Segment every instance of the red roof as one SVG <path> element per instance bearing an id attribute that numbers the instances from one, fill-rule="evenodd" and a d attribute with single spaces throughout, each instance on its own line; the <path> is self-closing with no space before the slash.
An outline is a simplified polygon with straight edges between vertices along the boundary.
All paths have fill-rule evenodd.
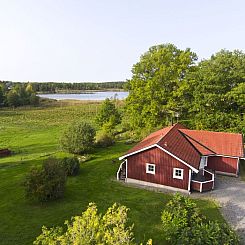
<path id="1" fill-rule="evenodd" d="M 182 132 L 190 138 L 197 142 L 198 142 L 213 152 L 218 155 L 232 156 L 239 157 L 243 157 L 244 155 L 242 134 L 232 133 L 221 132 L 217 132 L 198 130 L 181 129 L 181 133 Z M 209 153 L 205 153 L 204 155 L 209 155 Z"/>
<path id="2" fill-rule="evenodd" d="M 129 154 L 131 153 L 142 149 L 153 145 L 159 142 L 162 137 L 163 137 L 171 130 L 172 126 L 168 127 L 167 127 L 152 133 L 140 142 L 127 152 L 127 154 Z"/>
<path id="3" fill-rule="evenodd" d="M 146 149 L 157 145 L 163 148 L 169 152 L 183 161 L 196 169 L 199 169 L 200 159 L 201 155 L 220 155 L 240 157 L 244 157 L 243 143 L 243 139 L 241 134 L 231 133 L 215 132 L 195 130 L 191 130 L 187 129 L 182 125 L 177 123 L 175 125 L 164 128 L 153 133 L 148 136 L 127 152 L 123 158 L 129 155 L 134 154 L 141 150 L 145 150 Z"/>

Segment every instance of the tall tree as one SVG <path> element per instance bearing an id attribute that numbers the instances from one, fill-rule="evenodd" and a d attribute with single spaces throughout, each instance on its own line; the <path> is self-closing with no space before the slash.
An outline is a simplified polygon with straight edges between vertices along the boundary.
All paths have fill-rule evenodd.
<path id="1" fill-rule="evenodd" d="M 237 50 L 233 51 L 222 50 L 210 58 L 199 63 L 198 68 L 186 79 L 192 79 L 194 84 L 193 89 L 191 92 L 193 96 L 192 102 L 189 106 L 189 115 L 195 118 L 195 127 L 203 129 L 221 130 L 233 128 L 235 129 L 237 123 L 239 124 L 241 120 L 241 115 L 244 111 L 245 101 L 244 93 L 245 87 L 245 54 L 242 52 Z"/>
<path id="2" fill-rule="evenodd" d="M 126 111 L 129 116 L 131 125 L 133 127 L 153 127 L 161 124 L 161 125 L 166 123 L 166 118 L 170 115 L 177 113 L 181 113 L 181 107 L 173 103 L 173 96 L 177 97 L 176 92 L 183 87 L 182 86 L 185 81 L 186 74 L 191 70 L 195 68 L 195 62 L 197 58 L 196 54 L 189 49 L 181 50 L 172 44 L 163 44 L 161 45 L 153 46 L 146 53 L 141 56 L 140 61 L 133 66 L 132 71 L 132 77 L 128 82 L 129 95 L 126 101 Z"/>

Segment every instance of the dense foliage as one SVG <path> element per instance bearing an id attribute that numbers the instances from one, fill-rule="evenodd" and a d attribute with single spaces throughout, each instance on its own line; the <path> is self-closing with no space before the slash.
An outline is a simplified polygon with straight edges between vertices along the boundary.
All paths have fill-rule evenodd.
<path id="1" fill-rule="evenodd" d="M 222 50 L 214 55 L 209 59 L 196 63 L 197 56 L 189 50 L 180 50 L 171 44 L 152 46 L 147 53 L 142 55 L 139 62 L 134 65 L 132 70 L 133 76 L 128 82 L 127 87 L 129 91 L 129 95 L 126 101 L 126 116 L 129 120 L 131 127 L 136 128 L 163 126 L 168 124 L 177 117 L 179 121 L 183 122 L 192 128 L 214 130 L 242 131 L 245 132 L 245 92 L 245 54 L 240 51 L 232 51 Z"/>
<path id="2" fill-rule="evenodd" d="M 66 231 L 59 227 L 48 229 L 45 227 L 42 228 L 42 234 L 38 236 L 34 242 L 34 244 L 39 245 L 59 244 L 63 245 L 70 244 L 84 244 L 88 245 L 99 244 L 118 245 L 121 244 L 127 245 L 131 245 L 135 244 L 133 241 L 133 235 L 132 230 L 133 226 L 127 226 L 127 222 L 128 220 L 127 216 L 128 208 L 115 204 L 107 210 L 107 211 L 104 215 L 98 214 L 97 206 L 93 203 L 90 203 L 86 211 L 83 212 L 81 216 L 76 216 L 72 218 L 71 222 L 66 221 L 65 224 L 67 227 Z M 150 240 L 147 244 L 152 244 Z"/>
<path id="3" fill-rule="evenodd" d="M 171 44 L 166 45 L 160 45 L 151 47 L 148 52 L 142 55 L 139 62 L 134 65 L 132 71 L 133 75 L 131 80 L 128 81 L 128 85 L 129 95 L 126 101 L 127 103 L 126 109 L 128 114 L 129 114 L 132 127 L 152 127 L 157 126 L 160 122 L 162 123 L 166 122 L 175 110 L 175 106 L 172 106 L 172 102 L 174 95 L 183 85 L 187 72 L 194 69 L 194 63 L 198 57 L 188 49 L 183 51 Z"/>
<path id="4" fill-rule="evenodd" d="M 66 177 L 65 169 L 61 164 L 59 160 L 54 158 L 49 158 L 43 162 L 42 168 L 33 167 L 27 175 L 24 182 L 26 193 L 27 198 L 33 200 L 37 200 L 41 202 L 49 201 L 50 200 L 54 200 L 63 197 L 65 189 Z"/>
<path id="5" fill-rule="evenodd" d="M 80 170 L 80 166 L 79 161 L 77 157 L 65 157 L 65 158 L 61 160 L 62 164 L 65 169 L 66 175 L 69 176 L 74 176 L 78 175 Z"/>
<path id="6" fill-rule="evenodd" d="M 24 84 L 19 83 L 13 86 L 10 86 L 9 84 L 2 82 L 0 82 L 0 107 L 3 106 L 9 106 L 14 107 L 26 105 L 32 105 L 37 106 L 39 103 L 39 97 L 37 96 L 35 91 L 30 83 Z"/>
<path id="7" fill-rule="evenodd" d="M 104 100 L 101 106 L 101 108 L 96 118 L 97 123 L 101 126 L 105 125 L 106 124 L 110 125 L 110 128 L 114 128 L 117 124 L 119 124 L 121 120 L 121 116 L 119 112 L 118 108 L 116 108 L 115 101 L 107 98 L 107 99 Z"/>
<path id="8" fill-rule="evenodd" d="M 189 198 L 176 194 L 169 202 L 164 210 L 162 214 L 163 231 L 166 238 L 171 244 L 181 244 L 186 245 L 190 244 L 201 245 L 206 245 L 210 244 L 219 245 L 234 245 L 239 244 L 238 238 L 234 231 L 225 223 L 220 223 L 212 221 L 208 221 L 205 216 L 201 215 L 199 210 L 194 202 Z"/>
<path id="9" fill-rule="evenodd" d="M 96 132 L 95 131 L 94 127 L 90 124 L 86 122 L 76 122 L 72 124 L 64 131 L 64 132 L 60 140 L 62 149 L 70 153 L 78 154 L 82 153 L 86 153 L 90 152 L 94 145 Z"/>
<path id="10" fill-rule="evenodd" d="M 105 130 L 102 130 L 98 132 L 96 136 L 96 142 L 97 146 L 102 147 L 107 147 L 113 145 L 115 142 L 115 138 L 113 134 L 112 133 Z"/>

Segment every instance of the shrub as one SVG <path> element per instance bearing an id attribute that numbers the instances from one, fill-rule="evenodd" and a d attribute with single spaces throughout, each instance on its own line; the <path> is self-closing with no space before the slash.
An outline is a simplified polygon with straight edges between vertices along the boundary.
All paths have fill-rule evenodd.
<path id="1" fill-rule="evenodd" d="M 71 222 L 66 221 L 65 224 L 67 227 L 66 231 L 59 227 L 49 229 L 44 226 L 42 229 L 42 233 L 38 236 L 34 242 L 35 245 L 47 245 L 51 244 L 55 245 L 78 244 L 84 244 L 89 245 L 100 244 L 117 245 L 121 244 L 128 245 L 135 245 L 133 234 L 132 230 L 133 226 L 127 226 L 127 222 L 128 220 L 127 216 L 128 208 L 115 204 L 107 210 L 107 211 L 104 215 L 98 214 L 97 206 L 93 203 L 90 203 L 86 211 L 81 214 L 83 215 L 72 218 Z M 152 245 L 152 240 L 147 241 L 147 245 Z"/>
<path id="2" fill-rule="evenodd" d="M 75 123 L 69 126 L 62 136 L 60 141 L 62 149 L 68 152 L 76 154 L 85 153 L 86 153 L 90 152 L 94 145 L 95 139 L 95 129 L 89 124 L 85 122 L 78 122 L 80 123 Z"/>
<path id="3" fill-rule="evenodd" d="M 67 157 L 62 160 L 62 165 L 64 166 L 65 170 L 67 176 L 74 176 L 78 175 L 80 170 L 80 166 L 79 161 L 77 157 Z"/>
<path id="4" fill-rule="evenodd" d="M 60 163 L 58 159 L 53 158 L 49 158 L 43 162 L 42 168 L 33 167 L 27 175 L 24 182 L 25 189 L 27 198 L 33 200 L 37 200 L 41 202 L 49 201 L 50 200 L 54 200 L 63 197 L 65 189 L 66 177 L 65 169 Z"/>
<path id="5" fill-rule="evenodd" d="M 238 238 L 234 231 L 226 224 L 219 223 L 216 221 L 208 221 L 205 216 L 201 215 L 199 210 L 194 202 L 189 198 L 176 194 L 173 199 L 168 202 L 165 209 L 162 214 L 163 230 L 164 235 L 167 240 L 172 244 L 179 244 L 188 245 L 186 244 L 205 245 L 211 244 L 220 245 L 234 245 L 239 244 Z"/>
<path id="6" fill-rule="evenodd" d="M 115 142 L 114 136 L 112 134 L 105 131 L 100 131 L 97 135 L 96 139 L 97 145 L 103 147 L 107 147 L 113 145 Z"/>

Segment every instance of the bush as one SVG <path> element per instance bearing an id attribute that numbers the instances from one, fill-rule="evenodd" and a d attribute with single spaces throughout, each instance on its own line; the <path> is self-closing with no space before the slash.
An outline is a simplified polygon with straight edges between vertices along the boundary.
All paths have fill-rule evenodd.
<path id="1" fill-rule="evenodd" d="M 43 162 L 42 168 L 33 167 L 27 175 L 24 182 L 25 189 L 26 193 L 26 197 L 32 200 L 37 200 L 43 202 L 60 198 L 64 196 L 65 187 L 66 179 L 66 175 L 65 170 L 58 159 L 53 158 L 49 158 Z"/>
<path id="2" fill-rule="evenodd" d="M 39 245 L 47 245 L 51 244 L 55 245 L 78 244 L 94 245 L 95 244 L 120 245 L 118 244 L 131 245 L 137 245 L 134 241 L 133 232 L 132 233 L 133 226 L 128 226 L 128 220 L 127 216 L 128 208 L 115 204 L 107 210 L 107 211 L 104 215 L 98 214 L 97 206 L 93 203 L 90 203 L 86 211 L 84 211 L 81 215 L 72 218 L 71 222 L 66 221 L 65 225 L 67 228 L 65 232 L 61 227 L 57 227 L 49 229 L 44 226 L 42 228 L 42 233 L 38 236 L 34 242 L 34 244 Z M 152 240 L 147 241 L 147 245 L 152 245 Z"/>
<path id="3" fill-rule="evenodd" d="M 205 216 L 201 215 L 199 210 L 194 202 L 190 199 L 186 197 L 176 194 L 173 199 L 168 202 L 165 209 L 162 214 L 163 230 L 164 235 L 167 240 L 172 244 L 177 244 L 188 245 L 186 244 L 205 245 L 211 244 L 220 245 L 234 245 L 239 244 L 238 238 L 234 231 L 225 223 L 219 223 L 216 221 L 208 221 Z"/>
<path id="4" fill-rule="evenodd" d="M 112 134 L 105 131 L 102 131 L 98 133 L 96 138 L 96 142 L 98 146 L 105 147 L 107 147 L 113 145 L 115 142 L 114 136 Z"/>
<path id="5" fill-rule="evenodd" d="M 80 170 L 80 166 L 79 161 L 77 157 L 67 157 L 62 160 L 62 165 L 63 165 L 67 176 L 74 176 L 78 175 Z"/>
<path id="6" fill-rule="evenodd" d="M 95 129 L 89 124 L 85 122 L 78 122 L 80 123 L 75 123 L 69 126 L 62 136 L 60 141 L 62 149 L 70 153 L 79 154 L 83 153 L 87 153 L 91 151 L 94 145 L 95 139 Z"/>

